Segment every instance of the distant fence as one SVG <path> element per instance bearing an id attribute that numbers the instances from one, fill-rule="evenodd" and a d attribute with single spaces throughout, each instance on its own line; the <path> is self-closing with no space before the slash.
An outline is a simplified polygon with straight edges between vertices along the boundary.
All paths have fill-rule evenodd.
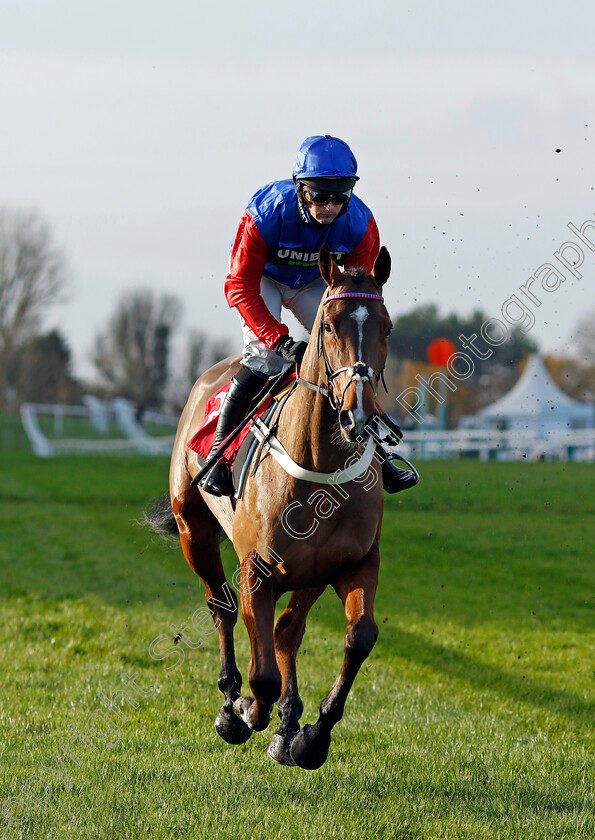
<path id="1" fill-rule="evenodd" d="M 441 458 L 478 458 L 482 460 L 538 460 L 587 461 L 591 462 L 595 460 L 595 429 L 565 430 L 556 430 L 539 435 L 535 432 L 461 429 L 442 431 L 433 430 L 415 431 L 406 431 L 401 447 L 404 455 L 422 459 Z"/>
<path id="2" fill-rule="evenodd" d="M 175 434 L 159 436 L 149 435 L 141 423 L 147 423 L 173 428 L 177 427 L 178 417 L 150 410 L 142 410 L 142 422 L 136 407 L 129 401 L 119 398 L 106 402 L 90 396 L 84 398 L 84 405 L 72 406 L 30 403 L 23 403 L 20 410 L 22 424 L 35 454 L 41 457 L 49 457 L 61 454 L 77 453 L 140 452 L 147 454 L 171 454 Z M 97 438 L 63 437 L 66 419 L 71 417 L 89 420 L 89 428 L 96 432 Z M 39 420 L 41 415 L 53 417 L 53 435 L 49 436 L 43 432 Z M 111 423 L 117 426 L 122 437 L 108 437 Z"/>

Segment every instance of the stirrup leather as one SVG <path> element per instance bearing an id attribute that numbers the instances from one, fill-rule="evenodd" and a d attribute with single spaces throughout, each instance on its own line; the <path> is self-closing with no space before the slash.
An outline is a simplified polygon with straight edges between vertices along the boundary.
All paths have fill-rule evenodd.
<path id="1" fill-rule="evenodd" d="M 394 450 L 402 438 L 401 429 L 387 417 L 376 415 L 366 426 L 365 430 L 376 441 L 378 448 L 385 458 L 382 465 L 383 487 L 387 493 L 392 494 L 415 486 L 420 480 L 418 471 L 410 461 Z M 391 463 L 395 459 L 405 463 L 409 469 L 402 469 Z"/>

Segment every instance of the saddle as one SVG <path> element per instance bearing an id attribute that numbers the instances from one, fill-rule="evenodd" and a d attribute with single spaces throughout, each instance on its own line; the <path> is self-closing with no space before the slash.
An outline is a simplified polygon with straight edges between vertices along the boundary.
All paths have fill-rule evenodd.
<path id="1" fill-rule="evenodd" d="M 266 424 L 272 418 L 276 410 L 295 385 L 296 371 L 289 371 L 286 376 L 280 378 L 280 380 L 271 382 L 271 390 L 264 401 L 256 406 L 235 438 L 227 447 L 223 453 L 230 464 L 236 497 L 232 497 L 232 503 L 241 496 L 250 465 L 259 443 L 250 428 L 253 419 L 260 416 Z M 223 399 L 230 385 L 229 381 L 210 397 L 206 404 L 203 421 L 198 430 L 188 442 L 187 447 L 196 453 L 196 464 L 202 468 L 210 452 Z"/>

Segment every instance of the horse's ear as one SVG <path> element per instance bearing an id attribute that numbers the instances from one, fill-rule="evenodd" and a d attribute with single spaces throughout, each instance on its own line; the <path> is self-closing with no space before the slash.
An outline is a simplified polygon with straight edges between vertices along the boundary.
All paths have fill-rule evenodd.
<path id="1" fill-rule="evenodd" d="M 391 259 L 388 250 L 383 246 L 382 246 L 377 257 L 372 271 L 372 275 L 376 281 L 381 286 L 383 286 L 390 276 L 391 266 Z"/>
<path id="2" fill-rule="evenodd" d="M 333 259 L 326 243 L 323 243 L 320 249 L 318 262 L 320 271 L 322 277 L 329 287 L 330 287 L 341 282 L 341 272 L 337 264 Z"/>

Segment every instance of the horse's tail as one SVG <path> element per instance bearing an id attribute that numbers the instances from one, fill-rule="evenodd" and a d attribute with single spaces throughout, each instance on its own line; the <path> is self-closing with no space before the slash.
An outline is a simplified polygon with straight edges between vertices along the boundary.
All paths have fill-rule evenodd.
<path id="1" fill-rule="evenodd" d="M 150 506 L 143 512 L 143 521 L 145 525 L 149 527 L 157 534 L 174 536 L 179 537 L 179 533 L 177 523 L 173 511 L 169 494 L 166 492 L 161 496 L 154 500 Z"/>

